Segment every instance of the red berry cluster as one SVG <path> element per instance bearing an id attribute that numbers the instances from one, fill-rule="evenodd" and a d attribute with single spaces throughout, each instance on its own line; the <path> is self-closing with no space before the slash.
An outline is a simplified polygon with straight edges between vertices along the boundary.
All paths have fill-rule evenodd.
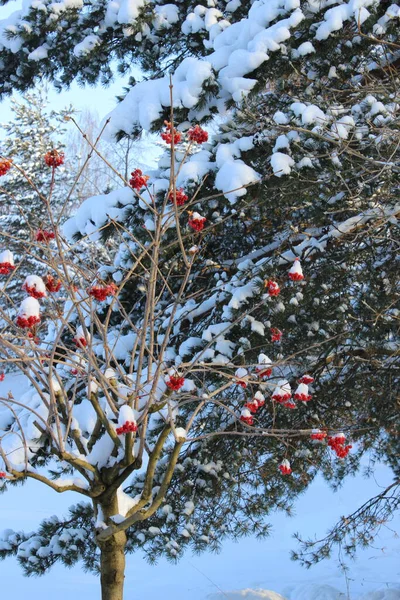
<path id="1" fill-rule="evenodd" d="M 44 281 L 47 291 L 53 293 L 60 291 L 61 285 L 62 285 L 60 279 L 55 279 L 52 275 L 48 274 L 44 277 Z"/>
<path id="2" fill-rule="evenodd" d="M 258 410 L 260 408 L 265 404 L 265 400 L 261 398 L 258 398 L 254 397 L 253 399 L 245 404 L 245 407 L 249 409 L 252 414 L 255 414 Z"/>
<path id="3" fill-rule="evenodd" d="M 353 445 L 346 445 L 345 443 L 346 439 L 344 434 L 336 434 L 338 435 L 328 437 L 328 445 L 336 454 L 340 458 L 345 458 L 348 454 Z"/>
<path id="4" fill-rule="evenodd" d="M 35 336 L 34 333 L 30 332 L 28 332 L 27 335 L 28 338 L 32 339 L 32 341 L 36 344 L 38 344 L 40 341 L 39 337 Z"/>
<path id="5" fill-rule="evenodd" d="M 136 423 L 134 422 L 126 421 L 121 427 L 117 427 L 115 432 L 119 435 L 121 435 L 129 433 L 134 433 L 136 432 L 138 428 Z"/>
<path id="6" fill-rule="evenodd" d="M 291 470 L 290 464 L 283 464 L 283 463 L 278 467 L 282 474 L 283 475 L 290 475 L 292 472 L 292 468 Z"/>
<path id="7" fill-rule="evenodd" d="M 166 131 L 161 134 L 161 138 L 168 144 L 172 144 L 172 135 L 174 139 L 174 145 L 180 143 L 182 139 L 182 134 L 173 127 L 172 126 L 171 122 L 166 121 L 164 122 L 166 130 Z"/>
<path id="8" fill-rule="evenodd" d="M 23 329 L 30 329 L 36 325 L 40 323 L 40 317 L 38 316 L 33 315 L 28 317 L 21 315 L 16 317 L 16 325 Z"/>
<path id="9" fill-rule="evenodd" d="M 302 383 L 308 385 L 313 383 L 314 382 L 314 378 L 309 375 L 305 374 L 298 380 L 298 383 Z"/>
<path id="10" fill-rule="evenodd" d="M 272 368 L 269 368 L 263 369 L 259 367 L 256 367 L 256 372 L 259 378 L 261 379 L 270 377 L 272 373 Z"/>
<path id="11" fill-rule="evenodd" d="M 4 381 L 5 377 L 5 373 L 3 372 L 1 372 L 0 375 L 0 382 Z"/>
<path id="12" fill-rule="evenodd" d="M 39 242 L 44 242 L 46 243 L 53 239 L 55 239 L 55 233 L 50 231 L 44 230 L 39 229 L 36 234 L 35 236 L 35 240 Z"/>
<path id="13" fill-rule="evenodd" d="M 6 478 L 6 473 L 2 471 L 0 471 L 0 479 L 2 479 Z"/>
<path id="14" fill-rule="evenodd" d="M 0 274 L 4 275 L 8 275 L 11 271 L 15 269 L 15 266 L 11 264 L 8 262 L 2 262 L 4 263 L 0 263 Z"/>
<path id="15" fill-rule="evenodd" d="M 98 301 L 103 301 L 109 296 L 114 296 L 117 290 L 117 286 L 113 283 L 108 285 L 96 285 L 91 287 L 88 291 L 89 295 L 93 297 Z"/>
<path id="16" fill-rule="evenodd" d="M 129 181 L 130 186 L 134 189 L 138 191 L 140 191 L 145 185 L 146 187 L 147 181 L 151 178 L 148 176 L 143 174 L 141 169 L 135 169 L 131 174 L 132 177 Z"/>
<path id="17" fill-rule="evenodd" d="M 281 339 L 283 335 L 283 332 L 276 328 L 272 328 L 270 329 L 271 337 L 271 342 L 279 342 Z"/>
<path id="18" fill-rule="evenodd" d="M 324 431 L 318 430 L 316 430 L 312 432 L 310 436 L 310 439 L 314 441 L 322 441 L 327 437 L 327 433 Z"/>
<path id="19" fill-rule="evenodd" d="M 180 190 L 176 190 L 175 194 L 176 200 L 176 205 L 180 206 L 184 204 L 188 199 L 188 196 L 184 193 L 183 188 L 178 189 Z M 173 191 L 170 191 L 169 196 L 169 200 L 174 203 L 174 195 Z"/>
<path id="20" fill-rule="evenodd" d="M 12 165 L 12 160 L 3 158 L 1 158 L 0 161 L 0 176 L 4 176 L 10 169 Z"/>
<path id="21" fill-rule="evenodd" d="M 187 134 L 188 139 L 192 142 L 197 142 L 195 143 L 201 144 L 208 141 L 208 134 L 209 133 L 204 130 L 198 125 L 195 126 L 191 128 L 190 128 Z"/>
<path id="22" fill-rule="evenodd" d="M 179 391 L 177 390 L 181 389 L 185 382 L 184 377 L 183 377 L 179 375 L 170 375 L 169 379 L 165 381 L 168 388 L 174 391 Z"/>
<path id="23" fill-rule="evenodd" d="M 35 286 L 30 286 L 26 283 L 24 283 L 22 287 L 23 290 L 30 296 L 36 299 L 40 299 L 46 296 L 45 292 L 37 290 Z"/>
<path id="24" fill-rule="evenodd" d="M 254 424 L 254 419 L 252 415 L 249 416 L 241 415 L 240 420 L 250 426 Z"/>
<path id="25" fill-rule="evenodd" d="M 272 297 L 274 296 L 278 296 L 280 292 L 281 291 L 279 286 L 276 281 L 271 280 L 269 280 L 265 282 L 265 286 L 267 289 L 268 294 Z"/>
<path id="26" fill-rule="evenodd" d="M 204 217 L 199 217 L 190 215 L 188 223 L 190 227 L 194 230 L 198 232 L 202 231 L 204 227 L 206 222 L 206 218 Z"/>
<path id="27" fill-rule="evenodd" d="M 81 337 L 77 338 L 73 338 L 73 340 L 78 347 L 86 347 L 87 345 L 87 341 L 84 337 Z"/>
<path id="28" fill-rule="evenodd" d="M 53 168 L 54 169 L 58 167 L 64 163 L 64 159 L 65 159 L 64 153 L 58 151 L 54 149 L 45 154 L 44 158 L 46 165 Z"/>

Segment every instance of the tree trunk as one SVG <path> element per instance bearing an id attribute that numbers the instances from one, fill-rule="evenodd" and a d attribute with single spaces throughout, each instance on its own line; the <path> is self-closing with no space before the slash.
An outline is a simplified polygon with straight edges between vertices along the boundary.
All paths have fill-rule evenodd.
<path id="1" fill-rule="evenodd" d="M 100 542 L 100 562 L 101 584 L 101 596 L 102 600 L 123 600 L 125 569 L 125 557 L 126 533 L 121 531 L 104 541 Z M 102 507 L 105 523 L 109 522 L 109 517 L 118 513 L 118 504 L 115 496 L 110 503 Z"/>

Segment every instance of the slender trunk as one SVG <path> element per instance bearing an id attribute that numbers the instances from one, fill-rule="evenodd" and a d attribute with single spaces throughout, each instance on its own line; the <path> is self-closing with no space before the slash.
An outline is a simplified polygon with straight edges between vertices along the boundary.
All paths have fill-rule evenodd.
<path id="1" fill-rule="evenodd" d="M 100 563 L 101 585 L 101 600 L 123 600 L 125 571 L 125 557 L 126 533 L 121 531 L 105 541 L 100 543 Z M 109 522 L 109 517 L 118 513 L 118 504 L 115 496 L 108 505 L 102 507 L 105 522 Z"/>

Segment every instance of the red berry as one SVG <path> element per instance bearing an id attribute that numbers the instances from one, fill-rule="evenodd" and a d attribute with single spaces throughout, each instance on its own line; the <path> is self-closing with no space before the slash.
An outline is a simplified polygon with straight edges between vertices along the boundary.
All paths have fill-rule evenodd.
<path id="1" fill-rule="evenodd" d="M 0 158 L 0 176 L 4 176 L 10 169 L 12 165 L 12 160 L 3 158 Z"/>
<path id="2" fill-rule="evenodd" d="M 138 191 L 140 191 L 145 185 L 146 187 L 147 181 L 151 178 L 148 176 L 143 174 L 141 169 L 136 169 L 131 173 L 132 177 L 129 181 L 130 186 L 134 189 Z"/>
<path id="3" fill-rule="evenodd" d="M 62 285 L 60 280 L 59 279 L 55 279 L 52 275 L 47 274 L 44 278 L 44 281 L 47 291 L 54 293 L 59 291 Z"/>
<path id="4" fill-rule="evenodd" d="M 183 188 L 178 189 L 180 190 L 176 190 L 176 195 L 175 193 L 176 199 L 176 204 L 179 206 L 183 205 L 188 199 L 188 196 L 184 193 Z M 169 194 L 169 200 L 174 203 L 174 194 L 172 190 Z"/>
<path id="5" fill-rule="evenodd" d="M 64 153 L 58 151 L 54 149 L 45 154 L 44 158 L 46 165 L 53 168 L 54 169 L 58 167 L 64 163 L 64 159 L 65 159 Z"/>
<path id="6" fill-rule="evenodd" d="M 36 234 L 35 236 L 35 240 L 41 242 L 47 242 L 52 239 L 55 239 L 55 233 L 53 232 L 48 231 L 39 229 Z"/>
<path id="7" fill-rule="evenodd" d="M 166 384 L 168 388 L 174 391 L 178 391 L 183 386 L 185 381 L 183 376 L 178 375 L 170 375 L 168 380 L 166 380 Z"/>
<path id="8" fill-rule="evenodd" d="M 198 125 L 194 127 L 190 128 L 187 134 L 188 139 L 193 142 L 195 142 L 199 144 L 201 144 L 208 141 L 208 133 L 204 130 Z"/>
<path id="9" fill-rule="evenodd" d="M 276 282 L 272 280 L 269 280 L 265 282 L 265 286 L 267 289 L 269 296 L 273 297 L 274 296 L 278 296 L 280 292 L 280 290 L 279 286 Z"/>
<path id="10" fill-rule="evenodd" d="M 182 138 L 182 134 L 174 128 L 172 128 L 172 124 L 169 122 L 165 121 L 164 124 L 165 122 L 166 131 L 161 134 L 161 138 L 168 144 L 172 144 L 172 134 L 173 132 L 174 141 L 174 145 L 180 143 Z"/>
<path id="11" fill-rule="evenodd" d="M 281 339 L 283 335 L 282 331 L 276 328 L 271 328 L 270 333 L 271 331 L 271 341 L 274 342 L 279 342 Z"/>

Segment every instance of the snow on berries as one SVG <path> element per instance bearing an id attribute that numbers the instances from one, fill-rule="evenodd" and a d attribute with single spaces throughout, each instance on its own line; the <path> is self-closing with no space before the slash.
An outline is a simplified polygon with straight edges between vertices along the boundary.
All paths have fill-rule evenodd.
<path id="1" fill-rule="evenodd" d="M 278 467 L 282 475 L 290 475 L 292 472 L 291 466 L 289 461 L 286 459 L 284 459 Z"/>
<path id="2" fill-rule="evenodd" d="M 338 458 L 345 458 L 348 454 L 353 445 L 346 445 L 346 436 L 342 431 L 328 437 L 328 445 L 336 454 Z"/>
<path id="3" fill-rule="evenodd" d="M 92 286 L 88 291 L 89 295 L 95 298 L 96 300 L 101 302 L 106 300 L 107 297 L 115 295 L 118 287 L 113 283 L 106 285 L 102 285 L 100 284 Z"/>
<path id="4" fill-rule="evenodd" d="M 26 277 L 23 286 L 22 284 L 22 289 L 30 296 L 34 298 L 39 299 L 43 298 L 47 296 L 45 283 L 41 277 L 34 275 L 30 275 Z"/>
<path id="5" fill-rule="evenodd" d="M 90 341 L 91 337 L 89 332 L 85 333 L 82 326 L 79 326 L 76 330 L 75 336 L 74 337 L 72 341 L 79 347 L 86 347 Z"/>
<path id="6" fill-rule="evenodd" d="M 313 429 L 310 435 L 310 439 L 313 441 L 320 442 L 324 440 L 327 436 L 327 434 L 326 432 L 319 429 Z"/>
<path id="7" fill-rule="evenodd" d="M 308 392 L 308 385 L 304 383 L 300 383 L 297 388 L 294 395 L 295 400 L 305 402 L 311 401 L 312 397 Z"/>
<path id="8" fill-rule="evenodd" d="M 278 296 L 280 292 L 281 291 L 279 286 L 278 283 L 273 280 L 269 280 L 265 282 L 265 286 L 270 297 Z"/>
<path id="9" fill-rule="evenodd" d="M 196 143 L 201 144 L 208 141 L 208 132 L 207 132 L 198 125 L 195 126 L 190 128 L 187 134 L 188 140 L 189 140 Z"/>
<path id="10" fill-rule="evenodd" d="M 253 425 L 254 423 L 254 419 L 249 409 L 245 407 L 245 408 L 242 409 L 240 419 L 243 422 L 248 425 Z"/>
<path id="11" fill-rule="evenodd" d="M 282 331 L 276 328 L 271 328 L 270 330 L 271 338 L 271 342 L 278 342 L 282 339 L 283 333 Z"/>
<path id="12" fill-rule="evenodd" d="M 176 205 L 178 206 L 182 206 L 188 199 L 188 197 L 184 192 L 183 188 L 179 188 L 179 189 L 175 191 Z M 174 203 L 174 192 L 172 189 L 169 193 L 169 200 Z"/>
<path id="13" fill-rule="evenodd" d="M 46 165 L 53 168 L 54 169 L 60 166 L 64 163 L 65 157 L 64 153 L 60 152 L 59 152 L 55 149 L 53 149 L 45 154 L 44 158 Z"/>
<path id="14" fill-rule="evenodd" d="M 142 170 L 137 168 L 132 172 L 131 173 L 131 178 L 129 181 L 130 186 L 137 191 L 139 191 L 144 187 L 146 186 L 147 182 L 150 178 L 148 175 L 143 175 Z"/>
<path id="15" fill-rule="evenodd" d="M 263 395 L 259 390 L 255 395 L 253 399 L 249 401 L 245 404 L 245 408 L 246 408 L 251 412 L 249 413 L 255 414 L 258 410 L 260 408 L 265 404 L 265 399 Z"/>
<path id="16" fill-rule="evenodd" d="M 175 391 L 179 391 L 183 386 L 185 382 L 184 377 L 178 372 L 172 369 L 171 369 L 169 373 L 168 377 L 165 381 L 166 385 L 170 390 Z"/>
<path id="17" fill-rule="evenodd" d="M 270 377 L 272 373 L 272 362 L 267 355 L 266 355 L 262 353 L 258 356 L 258 364 L 255 369 L 256 374 L 257 374 L 260 379 L 268 377 Z"/>
<path id="18" fill-rule="evenodd" d="M 119 435 L 130 433 L 135 433 L 138 429 L 134 413 L 131 407 L 127 405 L 123 405 L 120 409 L 118 419 L 118 426 L 116 429 L 116 433 Z"/>
<path id="19" fill-rule="evenodd" d="M 288 274 L 289 278 L 293 281 L 300 281 L 304 279 L 304 277 L 300 261 L 299 257 L 298 259 L 297 257 L 294 261 L 292 266 L 288 272 Z"/>
<path id="20" fill-rule="evenodd" d="M 12 252 L 8 250 L 4 250 L 4 251 L 0 253 L 0 274 L 4 275 L 8 275 L 11 271 L 15 269 L 14 260 Z"/>
<path id="21" fill-rule="evenodd" d="M 35 236 L 35 240 L 39 242 L 43 242 L 48 243 L 50 240 L 55 239 L 55 233 L 50 231 L 40 229 L 36 232 Z"/>
<path id="22" fill-rule="evenodd" d="M 275 389 L 272 395 L 272 399 L 276 402 L 281 403 L 288 402 L 291 398 L 292 395 L 290 383 L 286 380 L 283 379 L 278 381 L 276 385 Z"/>
<path id="23" fill-rule="evenodd" d="M 196 231 L 202 231 L 204 227 L 206 222 L 206 218 L 200 215 L 199 213 L 195 212 L 189 212 L 189 218 L 188 223 L 191 228 Z"/>
<path id="24" fill-rule="evenodd" d="M 176 128 L 172 126 L 171 122 L 165 121 L 164 120 L 165 127 L 165 131 L 161 134 L 161 138 L 168 144 L 172 144 L 172 137 L 175 145 L 176 144 L 180 143 L 182 139 L 182 135 Z"/>
<path id="25" fill-rule="evenodd" d="M 247 387 L 247 383 L 248 373 L 247 369 L 241 367 L 236 370 L 235 375 L 236 380 L 235 381 L 236 384 L 245 389 Z"/>
<path id="26" fill-rule="evenodd" d="M 12 160 L 4 158 L 0 158 L 0 176 L 4 176 L 10 169 L 12 165 Z"/>
<path id="27" fill-rule="evenodd" d="M 16 323 L 20 328 L 25 329 L 29 329 L 40 323 L 40 305 L 37 299 L 30 296 L 22 301 L 19 309 L 17 314 Z"/>

